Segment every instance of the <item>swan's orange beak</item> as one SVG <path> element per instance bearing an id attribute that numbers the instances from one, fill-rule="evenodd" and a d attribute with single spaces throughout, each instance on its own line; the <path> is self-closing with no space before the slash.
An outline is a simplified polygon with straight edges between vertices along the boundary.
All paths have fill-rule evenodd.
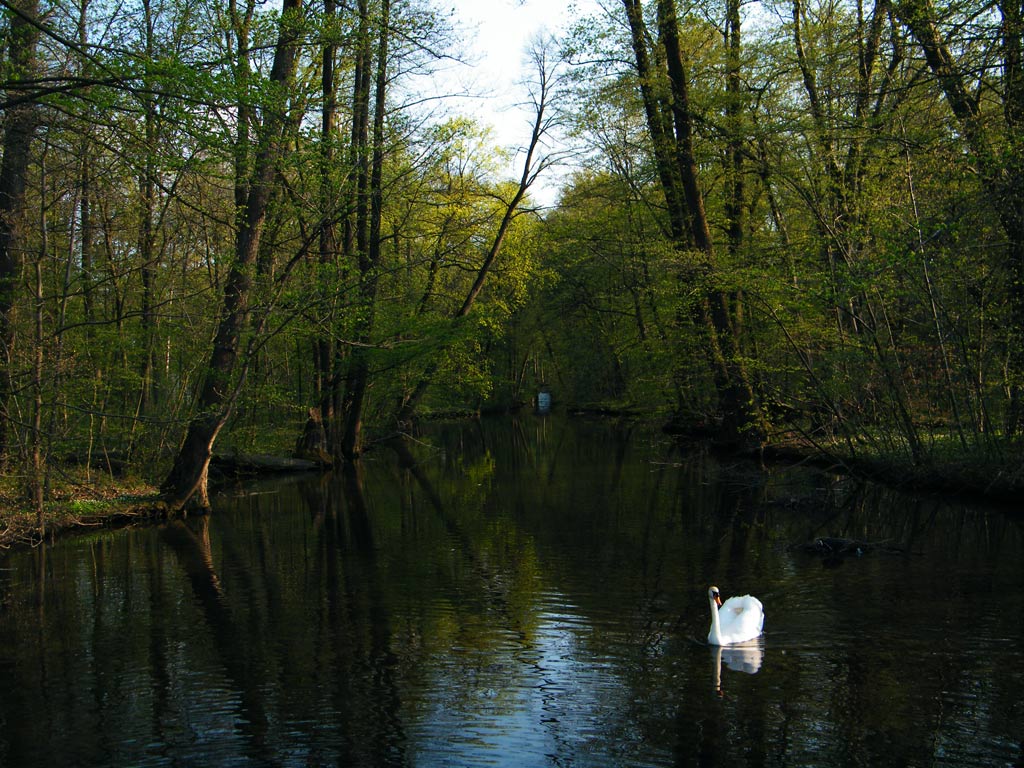
<path id="1" fill-rule="evenodd" d="M 720 607 L 722 606 L 722 601 L 719 594 L 716 593 L 714 596 L 714 600 L 717 606 Z"/>

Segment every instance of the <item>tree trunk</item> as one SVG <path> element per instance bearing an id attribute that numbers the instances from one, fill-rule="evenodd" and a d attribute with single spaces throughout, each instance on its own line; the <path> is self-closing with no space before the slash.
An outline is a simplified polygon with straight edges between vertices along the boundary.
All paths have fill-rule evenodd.
<path id="1" fill-rule="evenodd" d="M 1024 13 L 1018 0 L 1006 0 L 998 6 L 1002 14 L 1003 91 L 1003 111 L 1006 139 L 1001 152 L 993 146 L 994 137 L 986 130 L 978 99 L 969 93 L 965 79 L 967 73 L 959 68 L 939 29 L 936 12 L 930 0 L 902 0 L 894 5 L 895 12 L 921 46 L 930 70 L 940 85 L 974 158 L 982 184 L 992 203 L 1007 241 L 1006 262 L 1010 285 L 1008 291 L 1011 324 L 1008 361 L 1010 398 L 1005 428 L 1009 435 L 1018 434 L 1024 420 L 1024 274 L 1024 125 Z"/>
<path id="2" fill-rule="evenodd" d="M 1008 143 L 1006 154 L 1006 165 L 999 196 L 1000 221 L 1007 238 L 1009 271 L 1011 275 L 1011 306 L 1014 337 L 1011 347 L 1013 354 L 1012 367 L 1016 379 L 1006 431 L 1012 435 L 1018 434 L 1024 421 L 1024 4 L 1019 0 L 1005 0 L 999 6 L 1003 17 L 1004 95 L 1003 109 Z"/>
<path id="3" fill-rule="evenodd" d="M 80 251 L 81 255 L 81 275 L 83 306 L 83 319 L 87 326 L 87 332 L 92 338 L 92 329 L 91 325 L 95 318 L 94 279 L 95 224 L 93 220 L 92 159 L 90 152 L 92 144 L 91 126 L 85 125 L 82 130 L 82 137 L 80 145 L 80 159 L 81 165 L 79 178 L 80 192 L 79 210 L 81 233 Z M 89 4 L 88 0 L 82 0 L 80 4 L 78 24 L 78 42 L 83 51 L 89 46 L 87 18 Z M 81 76 L 88 77 L 88 64 L 83 62 Z"/>
<path id="4" fill-rule="evenodd" d="M 0 463 L 4 462 L 11 450 L 10 405 L 16 339 L 15 326 L 15 311 L 18 281 L 22 270 L 24 244 L 20 232 L 24 211 L 31 144 L 37 124 L 36 107 L 29 97 L 4 110 L 3 160 L 0 164 L 0 367 Z M 36 47 L 39 35 L 35 20 L 39 11 L 37 0 L 15 0 L 10 6 L 8 37 L 9 57 L 6 66 L 6 90 L 9 97 L 25 87 L 30 89 L 36 62 Z"/>
<path id="5" fill-rule="evenodd" d="M 725 109 L 727 140 L 727 186 L 728 190 L 725 208 L 727 223 L 729 253 L 734 257 L 738 256 L 744 236 L 745 189 L 744 178 L 744 158 L 743 101 L 741 75 L 741 33 L 740 0 L 727 0 L 726 29 L 726 105 Z"/>
<path id="6" fill-rule="evenodd" d="M 338 237 L 334 209 L 337 197 L 337 189 L 332 179 L 335 159 L 334 146 L 337 105 L 337 89 L 335 73 L 335 58 L 338 48 L 332 41 L 323 46 L 322 55 L 321 87 L 323 102 L 321 113 L 321 227 L 319 235 L 319 264 L 318 287 L 323 305 L 327 310 L 327 332 L 320 333 L 314 341 L 314 357 L 319 415 L 322 424 L 333 425 L 338 401 L 338 380 L 335 363 L 335 346 L 331 336 L 335 321 L 335 299 L 328 295 L 329 289 L 326 284 L 329 275 L 333 275 L 338 263 Z M 329 26 L 336 16 L 335 0 L 325 0 L 325 21 Z"/>
<path id="7" fill-rule="evenodd" d="M 648 47 L 650 41 L 644 20 L 641 0 L 623 0 L 631 32 L 631 40 L 648 130 L 650 134 L 660 181 L 665 196 L 672 236 L 681 243 L 687 236 L 688 226 L 680 188 L 681 182 L 677 175 L 672 157 L 674 153 L 671 118 L 662 107 L 662 101 L 658 98 L 655 88 L 657 74 L 652 67 Z"/>
<path id="8" fill-rule="evenodd" d="M 152 87 L 145 83 L 142 97 L 144 141 L 142 167 L 139 179 L 139 197 L 141 205 L 138 243 L 142 289 L 140 313 L 142 344 L 142 360 L 138 363 L 141 385 L 137 410 L 140 415 L 146 413 L 150 406 L 154 389 L 155 320 L 154 305 L 154 287 L 156 267 L 154 221 L 156 202 L 157 105 Z M 149 0 L 143 0 L 146 57 L 152 59 L 155 48 L 154 20 Z"/>
<path id="9" fill-rule="evenodd" d="M 688 221 L 688 237 L 675 233 L 675 246 L 681 251 L 693 246 L 704 257 L 697 279 L 709 279 L 714 269 L 714 247 L 698 177 L 698 169 L 693 147 L 693 118 L 690 106 L 688 78 L 680 44 L 674 0 L 657 0 L 659 38 L 667 66 L 670 96 L 669 103 L 673 133 L 668 139 L 671 143 L 672 153 L 657 150 L 658 143 L 666 140 L 660 109 L 655 104 L 645 107 L 648 118 L 648 127 L 655 145 L 655 160 L 660 165 L 670 162 L 672 167 L 659 169 L 660 179 L 678 179 L 682 197 L 678 204 L 686 207 L 670 217 L 673 221 Z M 722 291 L 709 287 L 696 308 L 698 326 L 704 328 L 708 354 L 724 423 L 724 438 L 731 442 L 760 444 L 764 440 L 766 428 L 744 365 L 730 315 L 728 298 Z M 651 85 L 656 75 L 650 68 L 647 48 L 649 37 L 644 22 L 640 0 L 623 0 L 631 30 L 635 58 L 645 103 L 655 97 Z M 666 199 L 671 200 L 670 190 L 666 189 Z M 645 83 L 650 93 L 644 93 Z"/>
<path id="10" fill-rule="evenodd" d="M 276 173 L 276 163 L 283 150 L 282 130 L 287 121 L 287 91 L 295 73 L 298 57 L 298 36 L 293 27 L 301 10 L 301 0 L 284 0 L 277 43 L 270 78 L 277 101 L 266 109 L 244 208 L 241 212 L 235 247 L 235 257 L 225 283 L 221 315 L 203 385 L 195 405 L 196 416 L 192 419 L 171 471 L 161 487 L 171 512 L 179 511 L 196 495 L 200 507 L 208 508 L 207 484 L 208 468 L 213 445 L 219 432 L 229 417 L 247 370 L 248 360 L 244 361 L 236 382 L 236 364 L 242 331 L 247 321 L 249 300 L 253 282 L 252 272 L 256 262 Z"/>
<path id="11" fill-rule="evenodd" d="M 390 33 L 390 1 L 383 0 L 380 15 L 377 48 L 372 139 L 369 135 L 369 105 L 371 77 L 370 24 L 365 0 L 360 1 L 361 29 L 365 30 L 362 75 L 357 77 L 355 99 L 362 124 L 352 127 L 360 131 L 355 144 L 359 153 L 357 160 L 356 251 L 360 282 L 360 300 L 362 308 L 358 339 L 363 346 L 353 351 L 347 376 L 341 451 L 344 458 L 352 460 L 358 457 L 362 450 L 363 413 L 370 375 L 368 345 L 371 339 L 375 311 L 377 270 L 380 259 L 381 238 L 384 119 L 386 102 L 388 40 Z"/>

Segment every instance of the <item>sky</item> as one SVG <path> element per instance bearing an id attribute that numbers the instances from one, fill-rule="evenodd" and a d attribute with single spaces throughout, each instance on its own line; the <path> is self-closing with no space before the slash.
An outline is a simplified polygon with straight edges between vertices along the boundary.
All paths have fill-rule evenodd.
<path id="1" fill-rule="evenodd" d="M 489 94 L 478 98 L 458 99 L 455 111 L 476 117 L 479 121 L 492 127 L 497 145 L 512 147 L 523 145 L 528 140 L 532 115 L 515 109 L 515 105 L 524 99 L 526 92 L 521 82 L 525 75 L 523 58 L 527 44 L 540 32 L 556 33 L 562 30 L 570 19 L 570 5 L 586 7 L 596 0 L 470 0 L 437 0 L 436 7 L 453 10 L 453 23 L 464 35 L 475 63 L 470 67 L 458 67 L 457 76 L 470 82 L 472 91 Z M 531 189 L 531 197 L 546 205 L 553 203 L 557 192 L 557 174 L 551 172 Z M 521 165 L 514 170 L 517 176 L 521 171 Z"/>
<path id="2" fill-rule="evenodd" d="M 465 36 L 475 62 L 461 74 L 474 79 L 480 88 L 493 89 L 496 96 L 473 105 L 486 113 L 497 113 L 517 97 L 521 98 L 522 88 L 517 86 L 517 82 L 522 76 L 522 61 L 525 48 L 531 38 L 541 31 L 556 32 L 564 26 L 569 17 L 568 10 L 571 0 L 435 0 L 438 7 L 453 10 L 452 21 Z"/>

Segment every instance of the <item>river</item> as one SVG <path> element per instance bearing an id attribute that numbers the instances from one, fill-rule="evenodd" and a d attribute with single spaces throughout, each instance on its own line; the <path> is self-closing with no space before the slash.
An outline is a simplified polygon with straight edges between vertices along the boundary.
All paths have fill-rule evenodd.
<path id="1" fill-rule="evenodd" d="M 528 416 L 435 426 L 404 455 L 384 448 L 369 455 L 357 475 L 296 477 L 227 488 L 215 497 L 212 516 L 66 537 L 52 545 L 0 558 L 0 766 L 46 766 L 1024 766 L 1024 526 L 1020 513 L 931 496 L 909 495 L 811 469 L 757 466 L 674 446 L 654 430 L 579 419 Z M 765 604 L 765 634 L 750 648 L 707 647 L 710 584 L 728 595 L 753 593 Z M 802 547 L 821 537 L 844 537 L 868 544 L 838 558 Z"/>

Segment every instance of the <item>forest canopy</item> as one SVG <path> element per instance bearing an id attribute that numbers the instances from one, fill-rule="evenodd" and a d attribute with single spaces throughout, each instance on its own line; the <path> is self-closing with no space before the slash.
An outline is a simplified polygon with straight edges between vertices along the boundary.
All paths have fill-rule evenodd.
<path id="1" fill-rule="evenodd" d="M 308 421 L 322 429 L 321 461 L 354 462 L 377 439 L 408 431 L 425 415 L 521 407 L 544 385 L 566 406 L 638 413 L 748 449 L 787 443 L 845 459 L 884 456 L 923 468 L 953 456 L 1018 476 L 1012 448 L 1024 425 L 1024 10 L 1020 1 L 948 3 L 931 0 L 713 0 L 600 0 L 559 35 L 532 42 L 521 97 L 527 109 L 518 147 L 497 147 L 489 128 L 460 113 L 434 74 L 466 55 L 458 18 L 428 0 L 228 0 L 0 0 L 0 367 L 0 460 L 40 506 L 53 470 L 67 463 L 141 466 L 161 484 L 172 509 L 205 503 L 209 458 L 224 447 L 289 453 Z M 531 192 L 557 169 L 563 182 L 555 205 L 541 207 Z"/>

